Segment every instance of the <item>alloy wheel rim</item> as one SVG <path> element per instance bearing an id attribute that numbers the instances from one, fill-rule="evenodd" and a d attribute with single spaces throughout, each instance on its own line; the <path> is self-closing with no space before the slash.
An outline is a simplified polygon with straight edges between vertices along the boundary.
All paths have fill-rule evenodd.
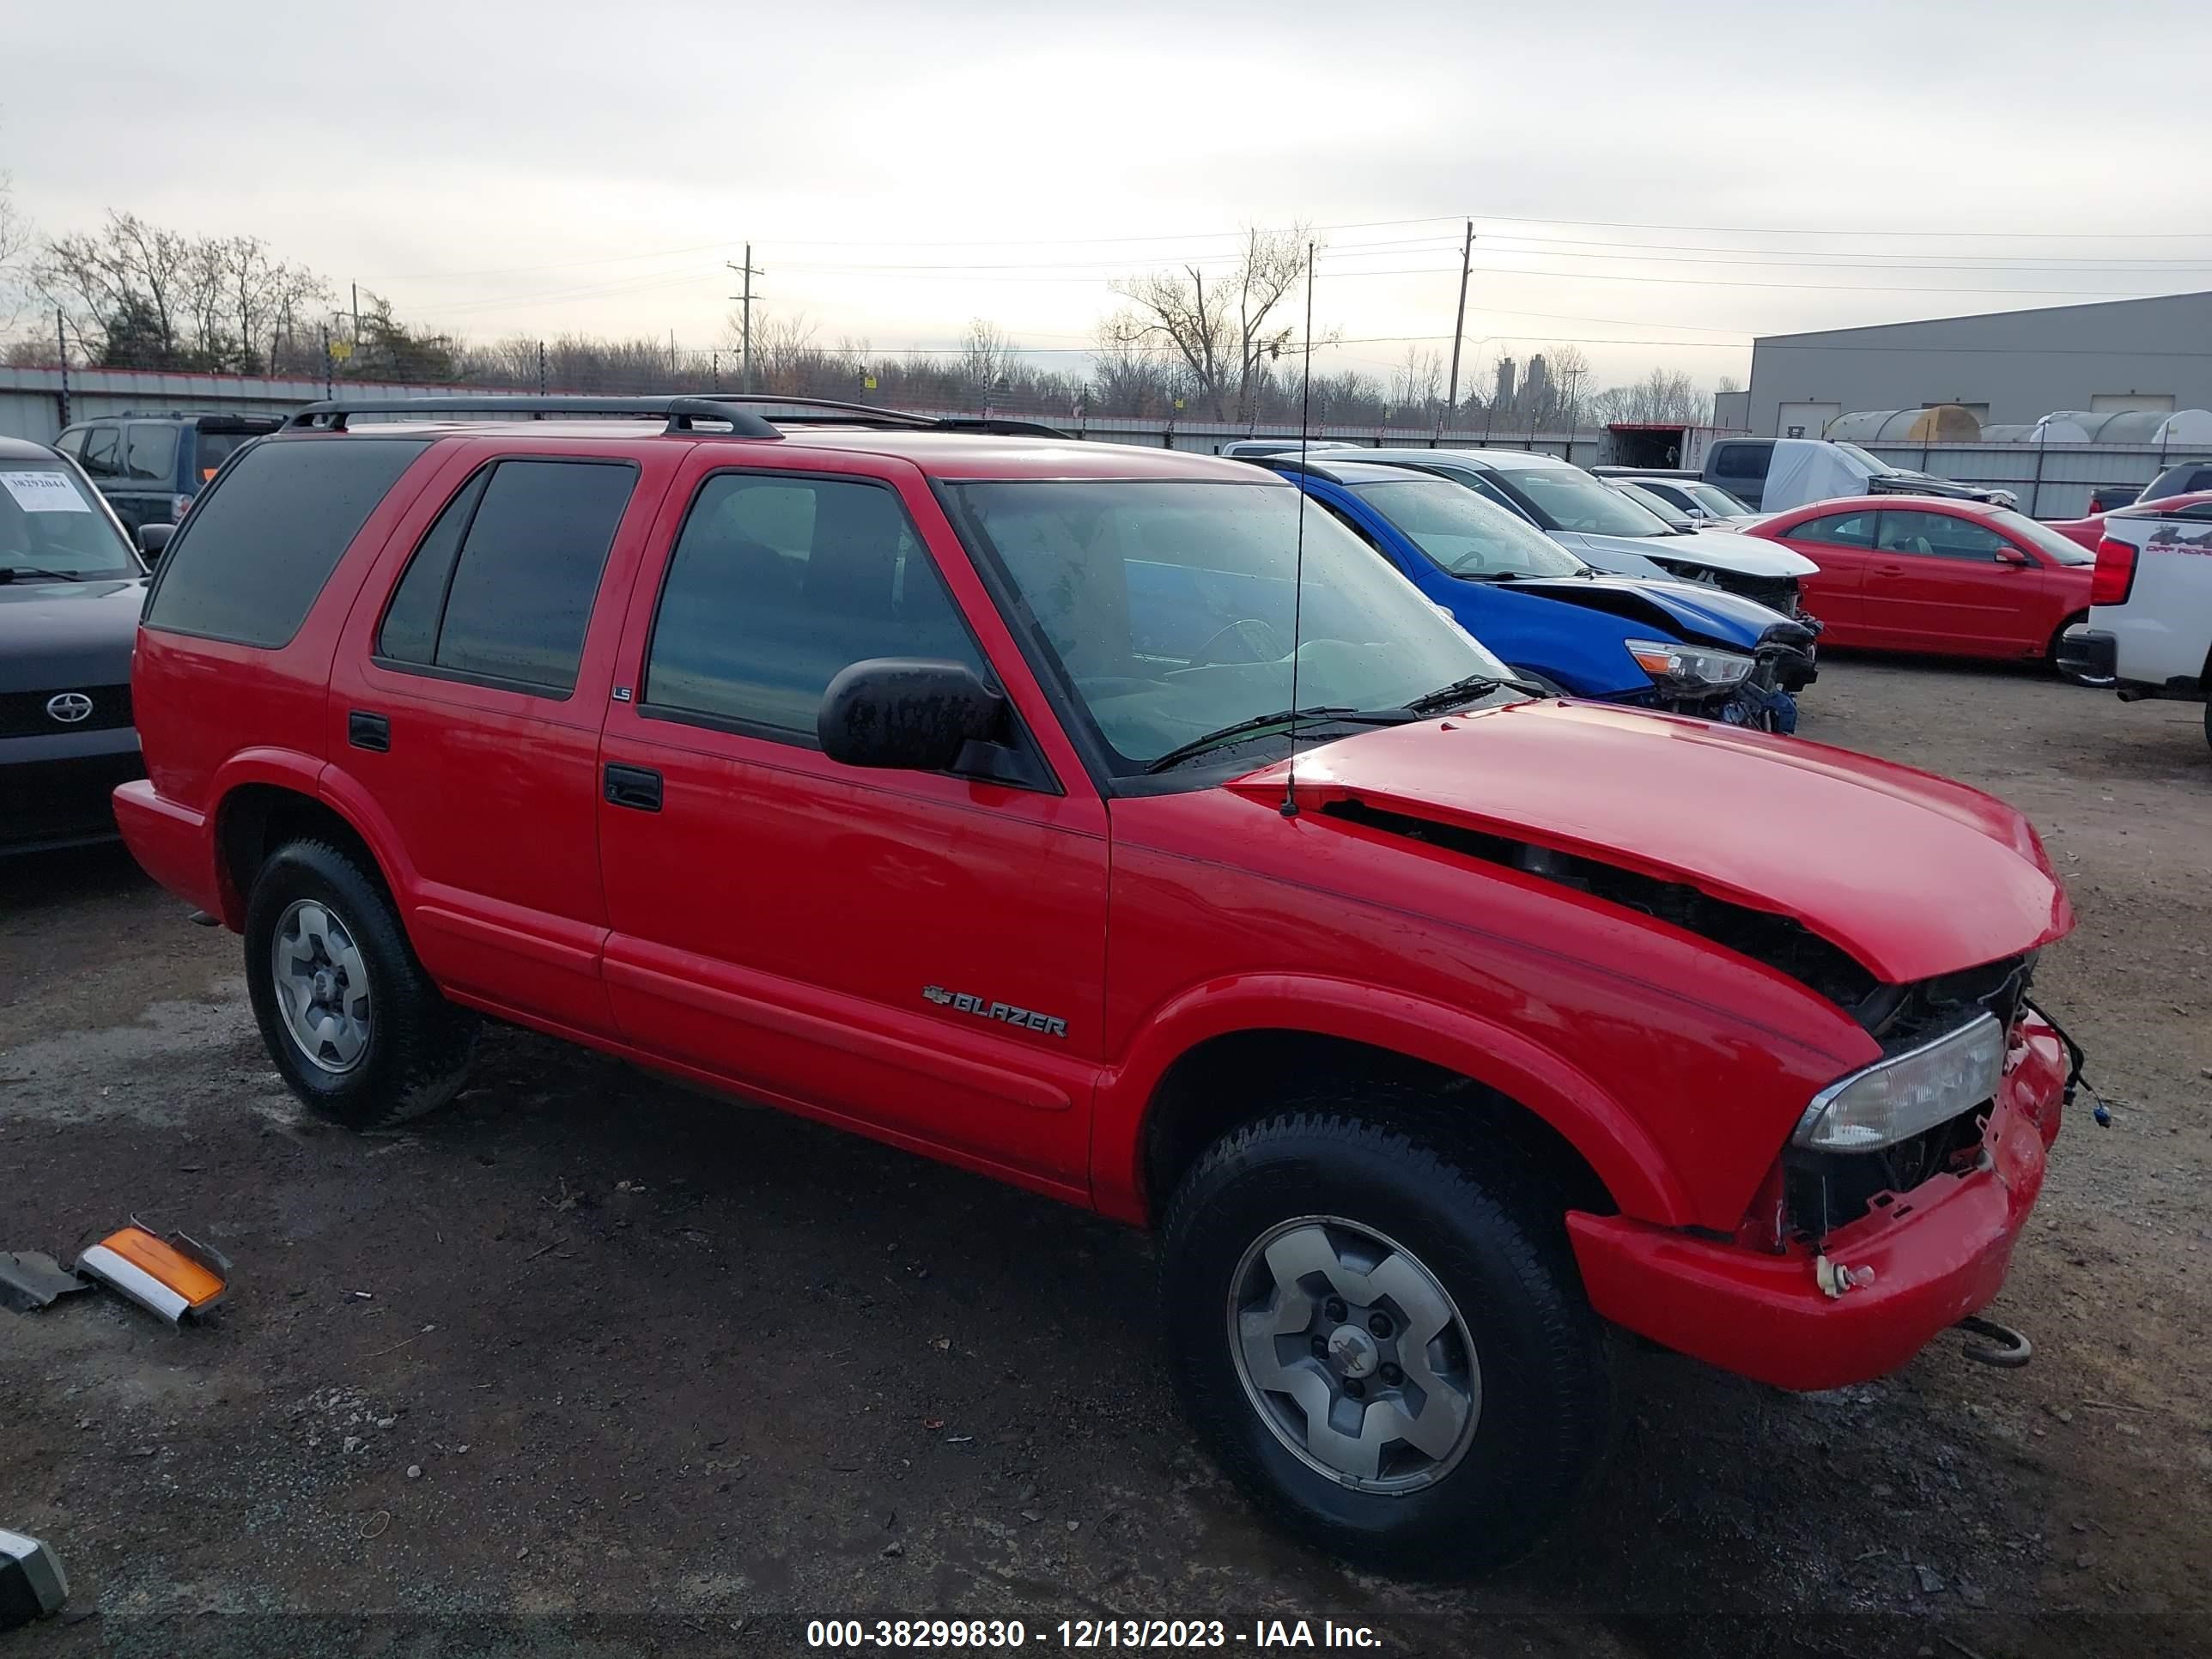
<path id="1" fill-rule="evenodd" d="M 353 1071 L 366 1057 L 371 1033 L 370 981 L 364 959 L 349 928 L 337 913 L 319 901 L 302 899 L 289 904 L 278 921 L 271 943 L 272 987 L 283 1025 L 294 1045 L 310 1063 L 334 1077 Z"/>
<path id="2" fill-rule="evenodd" d="M 1467 1322 L 1441 1281 L 1405 1247 L 1375 1228 L 1336 1216 L 1310 1215 L 1280 1223 L 1253 1242 L 1233 1274 L 1227 1304 L 1227 1339 L 1239 1380 L 1254 1410 L 1286 1449 L 1325 1477 L 1355 1490 L 1401 1495 L 1421 1490 L 1447 1477 L 1466 1456 L 1481 1415 L 1480 1364 Z"/>

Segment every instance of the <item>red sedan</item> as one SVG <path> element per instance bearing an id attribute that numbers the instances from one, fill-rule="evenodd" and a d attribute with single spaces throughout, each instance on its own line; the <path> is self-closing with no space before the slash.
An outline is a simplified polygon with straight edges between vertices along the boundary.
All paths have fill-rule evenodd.
<path id="1" fill-rule="evenodd" d="M 1802 583 L 1804 607 L 1824 623 L 1823 643 L 1844 647 L 2055 661 L 2057 642 L 2065 628 L 2087 615 L 2094 556 L 2089 549 L 2014 510 L 1963 500 L 1887 495 L 1832 500 L 1778 514 L 1743 532 L 1782 543 L 1811 558 L 1820 568 Z"/>

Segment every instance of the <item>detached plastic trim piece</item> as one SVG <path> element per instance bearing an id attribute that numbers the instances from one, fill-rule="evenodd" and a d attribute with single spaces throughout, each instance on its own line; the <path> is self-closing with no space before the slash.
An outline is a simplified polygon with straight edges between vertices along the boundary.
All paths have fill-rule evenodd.
<path id="1" fill-rule="evenodd" d="M 75 1266 L 77 1273 L 96 1280 L 173 1324 L 215 1307 L 227 1291 L 230 1264 L 225 1257 L 179 1232 L 163 1239 L 135 1223 L 82 1252 Z"/>

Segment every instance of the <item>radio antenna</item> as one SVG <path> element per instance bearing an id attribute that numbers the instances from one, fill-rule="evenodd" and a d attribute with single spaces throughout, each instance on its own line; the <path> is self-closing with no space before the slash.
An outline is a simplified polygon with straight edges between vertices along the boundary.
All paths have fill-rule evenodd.
<path id="1" fill-rule="evenodd" d="M 1298 506 L 1294 565 L 1293 629 L 1290 696 L 1290 757 L 1280 814 L 1286 818 L 1297 817 L 1299 810 L 1295 793 L 1300 653 L 1302 626 L 1303 570 L 1303 539 L 1309 496 L 1304 482 L 1310 446 L 1313 285 L 1316 243 L 1309 240 L 1301 398 Z"/>

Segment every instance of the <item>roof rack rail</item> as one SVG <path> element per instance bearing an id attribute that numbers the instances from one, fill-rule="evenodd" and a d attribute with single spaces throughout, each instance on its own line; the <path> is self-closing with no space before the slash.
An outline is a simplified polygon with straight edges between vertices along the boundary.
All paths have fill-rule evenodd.
<path id="1" fill-rule="evenodd" d="M 783 435 L 776 428 L 740 404 L 745 400 L 705 396 L 606 397 L 481 394 L 447 395 L 416 398 L 331 399 L 307 405 L 294 412 L 285 424 L 289 430 L 345 431 L 350 417 L 360 415 L 439 416 L 461 413 L 527 415 L 538 419 L 548 415 L 605 415 L 665 418 L 669 433 L 691 432 L 699 420 L 727 423 L 733 436 L 777 439 Z"/>
<path id="2" fill-rule="evenodd" d="M 1005 435 L 1030 436 L 1071 440 L 1075 435 L 1046 422 L 1021 419 L 991 416 L 949 416 L 936 419 L 930 423 L 937 430 Z"/>
<path id="3" fill-rule="evenodd" d="M 786 397 L 766 393 L 716 394 L 720 400 L 795 411 L 780 418 L 787 424 L 850 424 L 901 428 L 1069 439 L 1073 434 L 1041 422 L 994 416 L 931 416 L 862 404 L 807 397 Z"/>
<path id="4" fill-rule="evenodd" d="M 530 415 L 616 415 L 666 417 L 670 433 L 693 431 L 695 421 L 727 422 L 733 436 L 781 438 L 775 420 L 786 425 L 854 425 L 890 429 L 945 431 L 1066 439 L 1073 434 L 1042 422 L 993 416 L 931 416 L 872 405 L 821 398 L 756 393 L 726 393 L 630 397 L 485 393 L 360 400 L 332 398 L 295 410 L 286 423 L 290 428 L 343 431 L 355 415 L 440 415 L 461 413 Z"/>

